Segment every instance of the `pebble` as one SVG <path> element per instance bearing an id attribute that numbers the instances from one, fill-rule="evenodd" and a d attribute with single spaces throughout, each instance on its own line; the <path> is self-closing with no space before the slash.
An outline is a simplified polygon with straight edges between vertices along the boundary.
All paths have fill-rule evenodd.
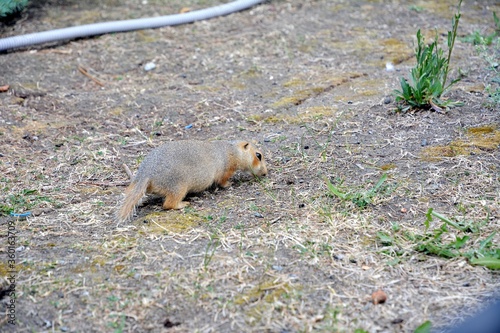
<path id="1" fill-rule="evenodd" d="M 427 140 L 426 139 L 422 139 L 421 142 L 421 146 L 424 147 L 422 146 L 427 146 Z"/>
<path id="2" fill-rule="evenodd" d="M 282 271 L 283 269 L 283 267 L 278 265 L 273 265 L 272 268 L 273 269 L 277 271 Z"/>
<path id="3" fill-rule="evenodd" d="M 390 104 L 392 102 L 392 98 L 390 96 L 386 96 L 383 101 L 384 104 Z"/>
<path id="4" fill-rule="evenodd" d="M 156 64 L 152 62 L 148 62 L 150 63 L 145 64 L 144 69 L 146 71 L 150 71 L 156 68 Z"/>
<path id="5" fill-rule="evenodd" d="M 255 212 L 254 215 L 254 217 L 261 218 L 265 217 L 260 213 L 258 212 Z"/>

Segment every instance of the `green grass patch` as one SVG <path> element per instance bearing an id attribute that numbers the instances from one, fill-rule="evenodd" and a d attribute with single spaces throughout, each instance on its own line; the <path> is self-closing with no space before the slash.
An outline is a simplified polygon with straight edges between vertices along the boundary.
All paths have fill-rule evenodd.
<path id="1" fill-rule="evenodd" d="M 500 20 L 496 14 L 497 13 L 493 12 L 493 18 L 495 26 L 495 29 L 493 33 L 489 34 L 482 34 L 482 33 L 478 31 L 474 31 L 473 33 L 459 39 L 463 42 L 470 43 L 474 45 L 491 45 L 496 37 L 498 37 L 498 35 L 500 31 Z"/>
<path id="2" fill-rule="evenodd" d="M 478 31 L 475 32 L 462 38 L 461 41 L 476 45 L 476 51 L 488 64 L 488 68 L 492 73 L 489 83 L 486 87 L 485 90 L 488 96 L 488 102 L 486 106 L 494 108 L 500 106 L 500 79 L 499 66 L 500 40 L 499 36 L 500 32 L 500 19 L 493 11 L 494 32 L 489 34 L 483 34 Z"/>
<path id="3" fill-rule="evenodd" d="M 33 189 L 24 189 L 19 193 L 15 194 L 11 194 L 7 196 L 4 203 L 0 203 L 0 215 L 8 215 L 12 213 L 24 213 L 40 205 L 45 202 L 51 203 L 55 202 L 52 199 L 46 196 L 40 195 L 38 191 Z"/>

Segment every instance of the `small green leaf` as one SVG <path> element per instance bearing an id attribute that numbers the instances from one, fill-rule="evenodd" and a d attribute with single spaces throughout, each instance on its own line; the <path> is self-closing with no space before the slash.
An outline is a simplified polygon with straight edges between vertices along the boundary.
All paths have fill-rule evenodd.
<path id="1" fill-rule="evenodd" d="M 347 198 L 347 194 L 343 193 L 334 186 L 329 180 L 325 178 L 327 186 L 331 194 L 332 194 L 340 198 L 341 199 L 346 200 Z"/>
<path id="2" fill-rule="evenodd" d="M 471 238 L 468 236 L 458 237 L 457 235 L 455 242 L 451 243 L 455 249 L 459 249 L 463 247 L 467 241 L 468 240 Z"/>
<path id="3" fill-rule="evenodd" d="M 491 242 L 496 233 L 496 231 L 489 236 L 489 237 L 482 241 L 480 243 L 479 251 L 483 251 L 484 249 L 489 247 L 490 245 L 491 247 Z"/>
<path id="4" fill-rule="evenodd" d="M 393 258 L 395 259 L 391 259 L 386 262 L 386 264 L 390 266 L 394 266 L 400 263 L 400 259 L 398 258 Z"/>
<path id="5" fill-rule="evenodd" d="M 500 269 L 500 260 L 499 258 L 491 257 L 484 257 L 480 258 L 475 258 L 470 260 L 470 264 L 484 266 L 490 269 Z"/>
<path id="6" fill-rule="evenodd" d="M 432 325 L 430 321 L 427 321 L 425 322 L 415 329 L 414 333 L 430 333 Z"/>
<path id="7" fill-rule="evenodd" d="M 458 224 L 450 220 L 446 217 L 443 215 L 439 213 L 433 212 L 431 212 L 432 215 L 438 218 L 449 225 L 452 226 L 458 230 L 464 231 L 464 228 L 459 226 Z"/>
<path id="8" fill-rule="evenodd" d="M 393 238 L 386 233 L 381 231 L 379 231 L 378 233 L 377 231 L 377 236 L 380 242 L 384 245 L 392 245 L 393 241 Z"/>
<path id="9" fill-rule="evenodd" d="M 426 220 L 424 222 L 426 232 L 429 229 L 430 223 L 432 220 L 432 216 L 433 208 L 429 208 L 429 209 L 426 214 Z"/>

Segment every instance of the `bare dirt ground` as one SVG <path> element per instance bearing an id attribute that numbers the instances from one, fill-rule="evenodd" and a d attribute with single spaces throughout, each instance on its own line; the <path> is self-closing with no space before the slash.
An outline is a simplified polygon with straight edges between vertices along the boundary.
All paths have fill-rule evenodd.
<path id="1" fill-rule="evenodd" d="M 498 249 L 500 207 L 498 105 L 491 104 L 484 89 L 491 81 L 491 69 L 472 44 L 456 40 L 451 76 L 465 75 L 448 96 L 465 104 L 442 114 L 427 110 L 398 114 L 391 92 L 414 64 L 415 33 L 420 28 L 429 41 L 436 31 L 442 36 L 450 29 L 457 1 L 317 1 L 271 1 L 240 13 L 188 25 L 109 35 L 0 54 L 0 85 L 10 84 L 9 91 L 0 94 L 0 152 L 1 256 L 6 259 L 8 224 L 16 227 L 16 326 L 0 319 L 1 331 L 32 332 L 314 332 L 411 332 L 428 319 L 438 330 L 461 320 L 483 306 L 500 288 L 499 272 L 471 264 L 464 256 L 446 258 L 416 249 L 425 231 L 426 214 L 429 207 L 455 221 L 466 221 L 482 227 L 471 234 L 465 249 L 475 249 L 492 233 L 491 244 Z M 162 211 L 160 199 L 147 199 L 131 222 L 116 227 L 113 216 L 128 180 L 120 164 L 127 163 L 134 172 L 148 151 L 168 140 L 209 139 L 251 139 L 261 147 L 268 161 L 269 176 L 259 181 L 239 174 L 231 188 L 210 190 L 190 197 L 191 206 L 183 211 Z M 221 3 L 217 1 L 67 1 L 54 1 L 27 10 L 20 19 L 0 28 L 2 37 L 81 24 L 178 13 L 185 7 L 195 10 Z M 477 31 L 492 32 L 492 12 L 500 13 L 499 1 L 464 2 L 459 30 L 460 37 Z M 387 178 L 378 190 L 367 197 L 340 199 L 328 190 L 327 180 L 345 193 L 368 193 L 385 173 Z M 387 295 L 386 303 L 374 305 L 370 295 L 381 288 Z M 443 235 L 443 242 L 465 234 L 451 229 Z M 33 212 L 26 220 L 9 216 L 14 213 Z M 1 261 L 0 274 L 8 276 L 7 259 Z M 443 222 L 434 218 L 428 230 L 439 229 Z M 157 68 L 145 72 L 144 65 L 154 62 Z M 386 71 L 386 62 L 394 63 L 395 71 Z M 2 305 L 10 302 L 3 288 Z"/>

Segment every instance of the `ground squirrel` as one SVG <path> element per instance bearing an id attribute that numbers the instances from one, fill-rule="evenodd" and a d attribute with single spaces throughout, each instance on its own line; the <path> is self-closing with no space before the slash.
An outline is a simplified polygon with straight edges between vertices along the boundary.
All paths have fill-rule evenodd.
<path id="1" fill-rule="evenodd" d="M 182 141 L 168 142 L 152 150 L 144 159 L 131 183 L 125 191 L 125 198 L 121 207 L 117 213 L 118 222 L 126 221 L 132 214 L 136 206 L 146 193 L 158 194 L 164 197 L 163 209 L 181 209 L 189 204 L 182 200 L 187 193 L 200 192 L 208 188 L 215 183 L 223 188 L 230 185 L 229 178 L 238 170 L 246 171 L 256 176 L 264 176 L 268 173 L 263 155 L 258 151 L 254 145 L 246 141 L 217 141 L 207 142 L 186 140 Z"/>

